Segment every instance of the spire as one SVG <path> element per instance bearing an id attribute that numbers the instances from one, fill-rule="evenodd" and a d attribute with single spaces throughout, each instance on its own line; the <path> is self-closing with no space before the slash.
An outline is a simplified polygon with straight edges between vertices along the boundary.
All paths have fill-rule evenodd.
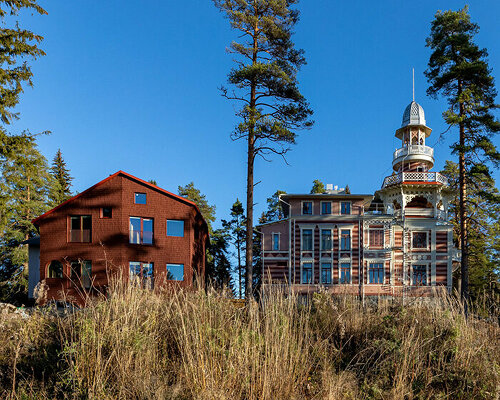
<path id="1" fill-rule="evenodd" d="M 413 84 L 413 103 L 415 100 L 415 85 L 414 72 L 414 68 L 412 68 Z"/>

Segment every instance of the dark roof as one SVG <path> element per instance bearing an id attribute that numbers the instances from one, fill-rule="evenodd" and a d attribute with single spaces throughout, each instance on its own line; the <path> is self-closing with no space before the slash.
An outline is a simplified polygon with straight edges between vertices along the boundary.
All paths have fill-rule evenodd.
<path id="1" fill-rule="evenodd" d="M 371 194 L 344 194 L 346 193 L 338 194 L 334 194 L 324 193 L 322 194 L 284 194 L 280 196 L 283 198 L 307 198 L 330 199 L 370 199 L 374 196 Z"/>
<path id="2" fill-rule="evenodd" d="M 202 218 L 203 221 L 208 228 L 208 226 L 200 211 L 198 207 L 194 202 L 190 200 L 165 190 L 149 182 L 143 180 L 125 172 L 120 170 L 82 192 L 76 195 L 38 217 L 31 221 L 34 225 L 38 225 L 39 221 L 43 219 L 55 211 L 63 207 L 81 196 L 115 177 L 120 175 L 137 182 L 152 189 L 169 196 L 175 199 L 183 202 L 195 208 Z"/>
<path id="3" fill-rule="evenodd" d="M 37 245 L 39 246 L 40 244 L 40 236 L 36 236 L 32 238 L 31 238 L 20 243 L 20 244 Z"/>

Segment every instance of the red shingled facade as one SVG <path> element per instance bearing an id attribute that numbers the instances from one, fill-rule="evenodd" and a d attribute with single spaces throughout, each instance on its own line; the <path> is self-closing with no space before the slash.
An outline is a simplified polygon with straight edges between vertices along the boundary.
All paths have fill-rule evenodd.
<path id="1" fill-rule="evenodd" d="M 89 291 L 106 289 L 109 273 L 122 270 L 124 276 L 129 277 L 131 262 L 152 264 L 154 288 L 167 285 L 191 286 L 196 276 L 205 277 L 205 249 L 208 238 L 208 230 L 207 225 L 196 205 L 188 200 L 173 194 L 124 172 L 120 171 L 102 181 L 33 221 L 39 227 L 40 237 L 40 280 L 45 280 L 48 287 L 48 300 L 65 298 L 80 305 L 84 303 L 81 279 L 75 279 L 75 274 L 71 266 L 72 262 L 85 260 L 90 262 L 92 287 Z M 153 222 L 153 233 L 152 244 L 131 244 L 131 226 L 130 217 L 145 218 Z M 82 228 L 82 237 L 91 242 L 71 242 L 71 216 L 91 216 L 91 231 Z M 183 237 L 167 236 L 167 220 L 184 221 Z M 183 280 L 167 280 L 167 264 L 183 265 Z M 49 277 L 48 267 L 54 261 L 60 261 L 63 270 L 62 277 Z M 146 204 L 135 204 L 135 193 L 142 193 L 146 195 Z M 105 216 L 111 207 L 111 218 Z"/>

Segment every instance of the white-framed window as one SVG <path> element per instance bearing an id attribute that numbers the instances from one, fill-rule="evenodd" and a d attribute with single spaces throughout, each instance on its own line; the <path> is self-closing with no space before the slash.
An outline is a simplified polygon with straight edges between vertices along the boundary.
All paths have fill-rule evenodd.
<path id="1" fill-rule="evenodd" d="M 368 269 L 368 276 L 369 278 L 368 283 L 371 284 L 383 284 L 384 282 L 384 263 L 382 262 L 376 262 L 374 263 L 370 263 Z"/>
<path id="2" fill-rule="evenodd" d="M 349 201 L 341 201 L 340 204 L 340 214 L 343 215 L 350 215 L 351 213 L 351 202 Z"/>
<path id="3" fill-rule="evenodd" d="M 272 233 L 272 250 L 277 251 L 281 250 L 280 249 L 280 233 Z"/>
<path id="4" fill-rule="evenodd" d="M 428 232 L 426 231 L 416 231 L 412 232 L 412 249 L 426 249 L 429 247 L 428 244 Z"/>
<path id="5" fill-rule="evenodd" d="M 321 202 L 321 214 L 323 215 L 327 215 L 331 214 L 331 202 L 329 201 L 327 202 Z"/>
<path id="6" fill-rule="evenodd" d="M 429 281 L 428 278 L 428 269 L 426 264 L 420 264 L 418 265 L 412 265 L 412 285 L 417 286 L 427 286 Z"/>
<path id="7" fill-rule="evenodd" d="M 350 284 L 351 282 L 351 263 L 343 262 L 340 263 L 339 274 L 339 283 L 342 284 Z"/>
<path id="8" fill-rule="evenodd" d="M 167 236 L 180 237 L 184 237 L 184 221 L 182 220 L 167 220 L 167 230 L 166 234 Z"/>
<path id="9" fill-rule="evenodd" d="M 329 262 L 322 262 L 321 265 L 321 283 L 324 284 L 331 284 L 332 282 L 332 264 Z"/>
<path id="10" fill-rule="evenodd" d="M 331 251 L 332 249 L 332 230 L 330 229 L 321 229 L 321 250 L 327 251 Z"/>
<path id="11" fill-rule="evenodd" d="M 301 283 L 304 284 L 312 284 L 313 282 L 313 263 L 311 262 L 303 262 L 302 264 Z"/>
<path id="12" fill-rule="evenodd" d="M 301 249 L 304 251 L 313 251 L 313 229 L 301 229 Z"/>
<path id="13" fill-rule="evenodd" d="M 384 229 L 382 228 L 370 228 L 369 231 L 369 247 L 372 248 L 382 248 L 384 245 Z"/>
<path id="14" fill-rule="evenodd" d="M 302 201 L 302 215 L 312 215 L 313 213 L 313 202 L 311 201 Z"/>
<path id="15" fill-rule="evenodd" d="M 340 232 L 340 250 L 343 251 L 350 251 L 351 249 L 351 230 L 349 229 L 341 229 Z"/>

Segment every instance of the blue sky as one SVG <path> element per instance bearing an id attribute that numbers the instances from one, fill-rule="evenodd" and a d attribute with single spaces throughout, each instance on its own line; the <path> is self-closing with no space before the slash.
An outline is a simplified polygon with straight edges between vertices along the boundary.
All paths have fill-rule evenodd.
<path id="1" fill-rule="evenodd" d="M 231 57 L 224 49 L 237 36 L 210 0 L 157 1 L 121 0 L 41 1 L 49 16 L 22 15 L 22 23 L 46 37 L 42 45 L 47 55 L 33 63 L 35 88 L 27 88 L 17 109 L 22 118 L 10 127 L 12 132 L 50 130 L 52 134 L 38 140 L 41 151 L 50 161 L 59 147 L 74 177 L 74 190 L 81 191 L 120 169 L 144 179 L 155 179 L 161 187 L 176 193 L 178 186 L 193 182 L 217 208 L 217 218 L 227 218 L 229 208 L 236 198 L 245 199 L 246 158 L 244 142 L 232 142 L 229 135 L 237 120 L 234 116 L 235 104 L 221 97 L 218 89 L 232 66 Z M 299 74 L 300 89 L 313 107 L 315 124 L 311 130 L 300 132 L 296 145 L 288 155 L 288 166 L 278 157 L 270 163 L 258 159 L 255 169 L 257 185 L 255 190 L 256 216 L 264 210 L 266 198 L 278 189 L 293 193 L 309 192 L 314 179 L 340 186 L 349 185 L 353 193 L 373 193 L 391 171 L 392 151 L 401 145 L 394 135 L 412 95 L 411 69 L 415 68 L 416 100 L 425 108 L 427 123 L 434 131 L 426 143 L 435 147 L 436 171 L 450 158 L 449 145 L 455 134 L 438 143 L 439 134 L 445 130 L 441 115 L 446 106 L 443 100 L 433 100 L 425 95 L 427 84 L 423 75 L 431 52 L 424 45 L 436 10 L 460 9 L 464 2 L 427 0 L 415 2 L 397 0 L 363 1 L 301 0 L 301 20 L 296 28 L 295 43 L 306 51 L 307 64 Z M 470 6 L 471 18 L 482 27 L 475 41 L 489 51 L 489 63 L 498 84 L 500 77 L 499 27 L 500 1 L 484 0 Z"/>

